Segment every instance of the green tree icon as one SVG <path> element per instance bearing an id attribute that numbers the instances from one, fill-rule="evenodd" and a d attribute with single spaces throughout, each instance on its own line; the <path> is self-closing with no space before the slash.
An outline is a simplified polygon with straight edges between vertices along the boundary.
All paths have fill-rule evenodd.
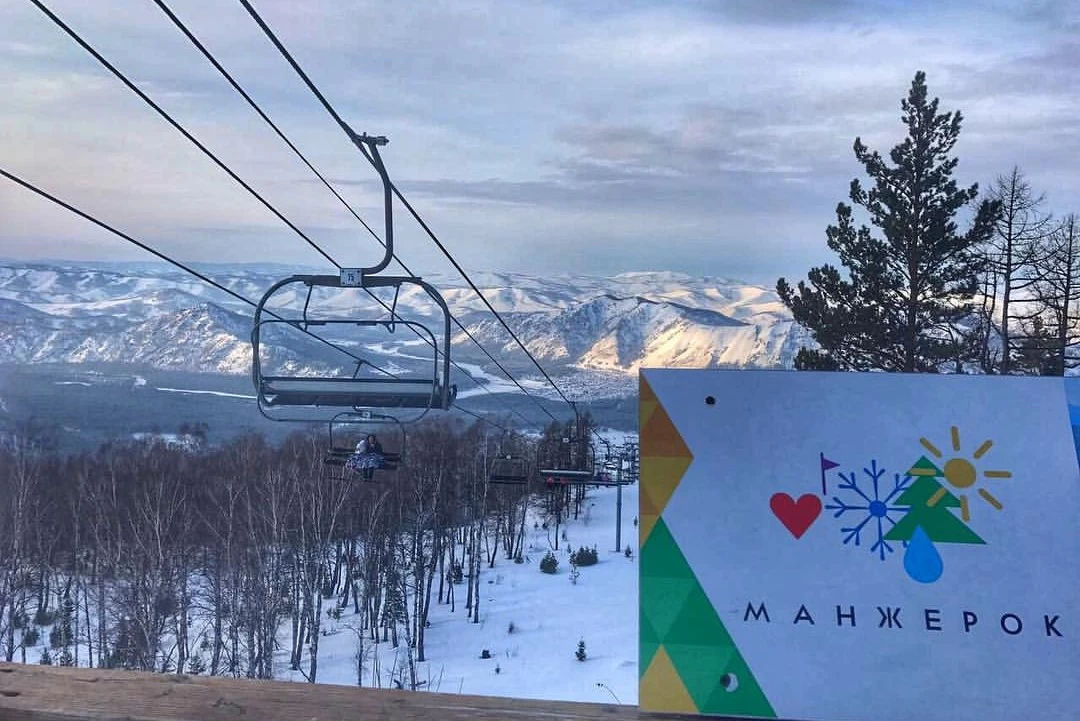
<path id="1" fill-rule="evenodd" d="M 897 506 L 909 506 L 908 511 L 885 536 L 885 540 L 900 541 L 910 541 L 917 527 L 921 527 L 933 542 L 952 543 L 985 544 L 984 540 L 949 509 L 961 507 L 959 499 L 947 491 L 934 505 L 929 505 L 929 500 L 943 488 L 938 479 L 943 477 L 943 472 L 924 456 L 912 468 L 915 482 L 894 501 Z M 921 475 L 913 472 L 920 471 Z"/>

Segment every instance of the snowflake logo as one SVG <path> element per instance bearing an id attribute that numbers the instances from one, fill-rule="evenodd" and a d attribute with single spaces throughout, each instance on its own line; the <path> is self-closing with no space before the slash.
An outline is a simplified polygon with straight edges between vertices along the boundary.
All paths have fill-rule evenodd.
<path id="1" fill-rule="evenodd" d="M 894 473 L 892 490 L 882 499 L 881 481 L 886 472 L 884 468 L 879 468 L 874 459 L 868 468 L 862 468 L 863 472 L 873 487 L 872 494 L 860 487 L 858 474 L 854 472 L 838 474 L 842 481 L 837 488 L 848 492 L 849 503 L 836 495 L 832 497 L 833 502 L 825 505 L 825 509 L 835 511 L 834 518 L 838 518 L 851 511 L 851 517 L 861 518 L 860 522 L 853 526 L 840 528 L 844 545 L 854 541 L 854 546 L 860 546 L 863 532 L 870 523 L 872 532 L 876 528 L 876 539 L 870 549 L 871 553 L 878 553 L 880 560 L 884 561 L 887 553 L 892 553 L 894 549 L 884 538 L 886 532 L 898 522 L 890 514 L 896 512 L 902 513 L 908 511 L 906 507 L 890 505 L 894 498 L 907 488 L 912 479 L 911 475 Z M 886 521 L 890 524 L 888 529 L 884 525 Z"/>

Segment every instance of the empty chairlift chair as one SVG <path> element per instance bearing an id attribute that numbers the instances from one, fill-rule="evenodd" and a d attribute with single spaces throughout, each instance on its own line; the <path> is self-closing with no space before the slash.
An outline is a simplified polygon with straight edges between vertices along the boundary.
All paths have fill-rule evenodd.
<path id="1" fill-rule="evenodd" d="M 492 460 L 488 481 L 493 484 L 516 485 L 526 485 L 529 480 L 529 472 L 528 463 L 524 458 L 507 455 Z"/>
<path id="2" fill-rule="evenodd" d="M 444 300 L 434 288 L 419 278 L 407 277 L 365 277 L 359 282 L 349 282 L 358 271 L 344 268 L 340 275 L 295 275 L 274 284 L 264 295 L 256 308 L 252 336 L 253 358 L 253 380 L 260 412 L 272 420 L 310 421 L 327 419 L 325 414 L 346 408 L 354 411 L 404 409 L 425 413 L 430 409 L 447 410 L 456 397 L 456 387 L 450 385 L 450 315 Z M 270 327 L 290 327 L 306 331 L 311 329 L 353 327 L 361 330 L 379 328 L 392 332 L 399 325 L 411 327 L 430 343 L 432 350 L 432 367 L 430 376 L 404 378 L 381 376 L 359 377 L 364 361 L 359 362 L 353 377 L 329 374 L 317 375 L 266 372 L 263 365 L 264 331 Z M 438 339 L 423 323 L 392 317 L 388 319 L 352 319 L 312 317 L 309 308 L 312 290 L 317 287 L 338 288 L 394 287 L 397 293 L 403 284 L 413 284 L 421 287 L 441 309 L 443 317 L 442 337 Z M 287 319 L 267 317 L 266 305 L 279 290 L 293 284 L 304 284 L 309 290 L 301 318 Z"/>
<path id="3" fill-rule="evenodd" d="M 541 480 L 549 486 L 566 485 L 590 485 L 596 483 L 595 458 L 595 450 L 592 443 L 587 438 L 583 440 L 570 437 L 562 437 L 559 442 L 560 448 L 541 456 L 544 449 L 542 443 L 537 445 L 537 473 Z"/>

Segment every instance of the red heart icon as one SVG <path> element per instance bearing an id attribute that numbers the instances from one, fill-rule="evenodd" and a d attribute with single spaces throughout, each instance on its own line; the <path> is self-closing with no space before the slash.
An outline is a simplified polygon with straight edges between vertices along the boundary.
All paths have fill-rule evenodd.
<path id="1" fill-rule="evenodd" d="M 796 501 L 786 493 L 775 493 L 770 500 L 770 507 L 774 514 L 796 539 L 800 538 L 819 516 L 822 509 L 822 501 L 814 494 L 804 494 Z"/>

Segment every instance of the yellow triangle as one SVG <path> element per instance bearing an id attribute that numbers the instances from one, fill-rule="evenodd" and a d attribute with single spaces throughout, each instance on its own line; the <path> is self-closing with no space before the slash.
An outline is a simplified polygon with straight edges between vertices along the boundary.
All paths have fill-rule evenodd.
<path id="1" fill-rule="evenodd" d="M 660 645 L 653 659 L 641 680 L 639 703 L 641 710 L 678 713 L 697 713 L 698 710 L 663 645 Z"/>
<path id="2" fill-rule="evenodd" d="M 669 456 L 643 455 L 640 460 L 642 471 L 642 475 L 646 475 L 650 478 L 670 478 L 679 481 L 694 458 L 690 456 Z"/>
<path id="3" fill-rule="evenodd" d="M 649 477 L 648 483 L 643 482 L 640 487 L 641 497 L 639 504 L 642 511 L 654 511 L 659 514 L 663 511 L 679 483 L 682 474 L 673 477 L 665 475 Z"/>
<path id="4" fill-rule="evenodd" d="M 639 521 L 639 548 L 643 546 L 648 538 L 660 515 L 641 513 Z"/>
<path id="5" fill-rule="evenodd" d="M 648 423 L 656 409 L 660 406 L 657 401 L 639 400 L 639 429 L 645 427 Z"/>

